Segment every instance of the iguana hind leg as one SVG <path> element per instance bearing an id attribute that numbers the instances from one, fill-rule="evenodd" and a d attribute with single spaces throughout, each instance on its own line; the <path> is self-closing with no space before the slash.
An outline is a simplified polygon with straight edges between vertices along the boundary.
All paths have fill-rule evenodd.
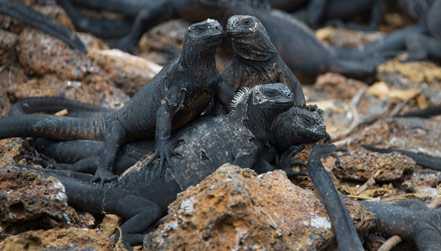
<path id="1" fill-rule="evenodd" d="M 123 217 L 123 218 L 127 219 L 121 226 L 122 236 L 124 245 L 128 248 L 132 245 L 141 244 L 144 238 L 143 232 L 151 225 L 157 221 L 162 215 L 162 210 L 157 204 L 143 197 L 131 194 L 130 192 L 122 189 L 110 188 L 105 197 L 103 207 L 106 212 L 113 213 Z M 120 235 L 119 230 L 115 236 L 115 241 L 119 240 Z"/>
<path id="2" fill-rule="evenodd" d="M 441 41 L 432 37 L 422 34 L 416 33 L 412 33 L 414 34 L 409 34 L 406 38 L 405 43 L 408 50 L 408 56 L 406 61 L 418 61 L 425 60 L 429 58 L 441 63 Z"/>

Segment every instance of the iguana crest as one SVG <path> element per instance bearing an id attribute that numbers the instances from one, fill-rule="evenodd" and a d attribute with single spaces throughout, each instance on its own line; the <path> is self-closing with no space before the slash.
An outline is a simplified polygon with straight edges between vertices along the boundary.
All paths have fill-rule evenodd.
<path id="1" fill-rule="evenodd" d="M 231 102 L 230 107 L 235 108 L 237 107 L 237 105 L 245 100 L 251 92 L 251 89 L 247 87 L 243 87 L 245 88 L 241 88 L 236 94 Z"/>

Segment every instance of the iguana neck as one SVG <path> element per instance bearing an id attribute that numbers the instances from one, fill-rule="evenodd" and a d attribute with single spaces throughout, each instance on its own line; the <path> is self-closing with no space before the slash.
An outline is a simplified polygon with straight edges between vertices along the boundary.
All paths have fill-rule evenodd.
<path id="1" fill-rule="evenodd" d="M 208 48 L 198 48 L 195 46 L 187 46 L 187 48 L 183 48 L 181 56 L 179 63 L 186 68 L 191 70 L 191 72 L 196 73 L 205 72 L 209 69 L 216 66 L 215 59 L 216 48 L 215 46 Z"/>
<path id="2" fill-rule="evenodd" d="M 263 144 L 267 144 L 270 131 L 271 121 L 276 117 L 258 106 L 250 105 L 249 103 L 246 113 L 246 119 L 244 120 L 244 124 L 255 136 L 258 141 Z M 251 100 L 247 102 L 252 102 Z"/>
<path id="3" fill-rule="evenodd" d="M 240 41 L 233 41 L 233 47 L 236 54 L 242 59 L 251 62 L 265 62 L 270 60 L 276 57 L 278 53 L 274 45 L 270 41 L 266 41 L 270 38 L 254 36 L 254 38 Z"/>

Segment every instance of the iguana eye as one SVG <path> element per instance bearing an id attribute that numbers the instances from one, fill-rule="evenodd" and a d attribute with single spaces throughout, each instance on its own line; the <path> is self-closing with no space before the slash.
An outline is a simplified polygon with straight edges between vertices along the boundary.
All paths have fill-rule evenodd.
<path id="1" fill-rule="evenodd" d="M 276 92 L 273 90 L 268 90 L 267 92 L 266 90 L 266 95 L 272 97 L 276 95 Z"/>
<path id="2" fill-rule="evenodd" d="M 202 26 L 197 27 L 197 30 L 200 31 L 205 31 L 206 29 L 206 27 Z"/>
<path id="3" fill-rule="evenodd" d="M 247 25 L 250 24 L 250 20 L 248 19 L 246 20 L 245 21 L 244 19 L 243 24 Z"/>

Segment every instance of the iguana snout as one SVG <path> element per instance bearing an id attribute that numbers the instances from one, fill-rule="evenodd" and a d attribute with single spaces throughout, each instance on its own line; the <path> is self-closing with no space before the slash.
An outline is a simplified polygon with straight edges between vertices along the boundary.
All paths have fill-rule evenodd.
<path id="1" fill-rule="evenodd" d="M 207 19 L 204 21 L 192 24 L 188 29 L 186 36 L 191 39 L 196 41 L 200 41 L 206 45 L 209 44 L 215 46 L 219 45 L 222 41 L 225 35 L 225 33 L 222 27 L 219 22 L 213 19 Z"/>

